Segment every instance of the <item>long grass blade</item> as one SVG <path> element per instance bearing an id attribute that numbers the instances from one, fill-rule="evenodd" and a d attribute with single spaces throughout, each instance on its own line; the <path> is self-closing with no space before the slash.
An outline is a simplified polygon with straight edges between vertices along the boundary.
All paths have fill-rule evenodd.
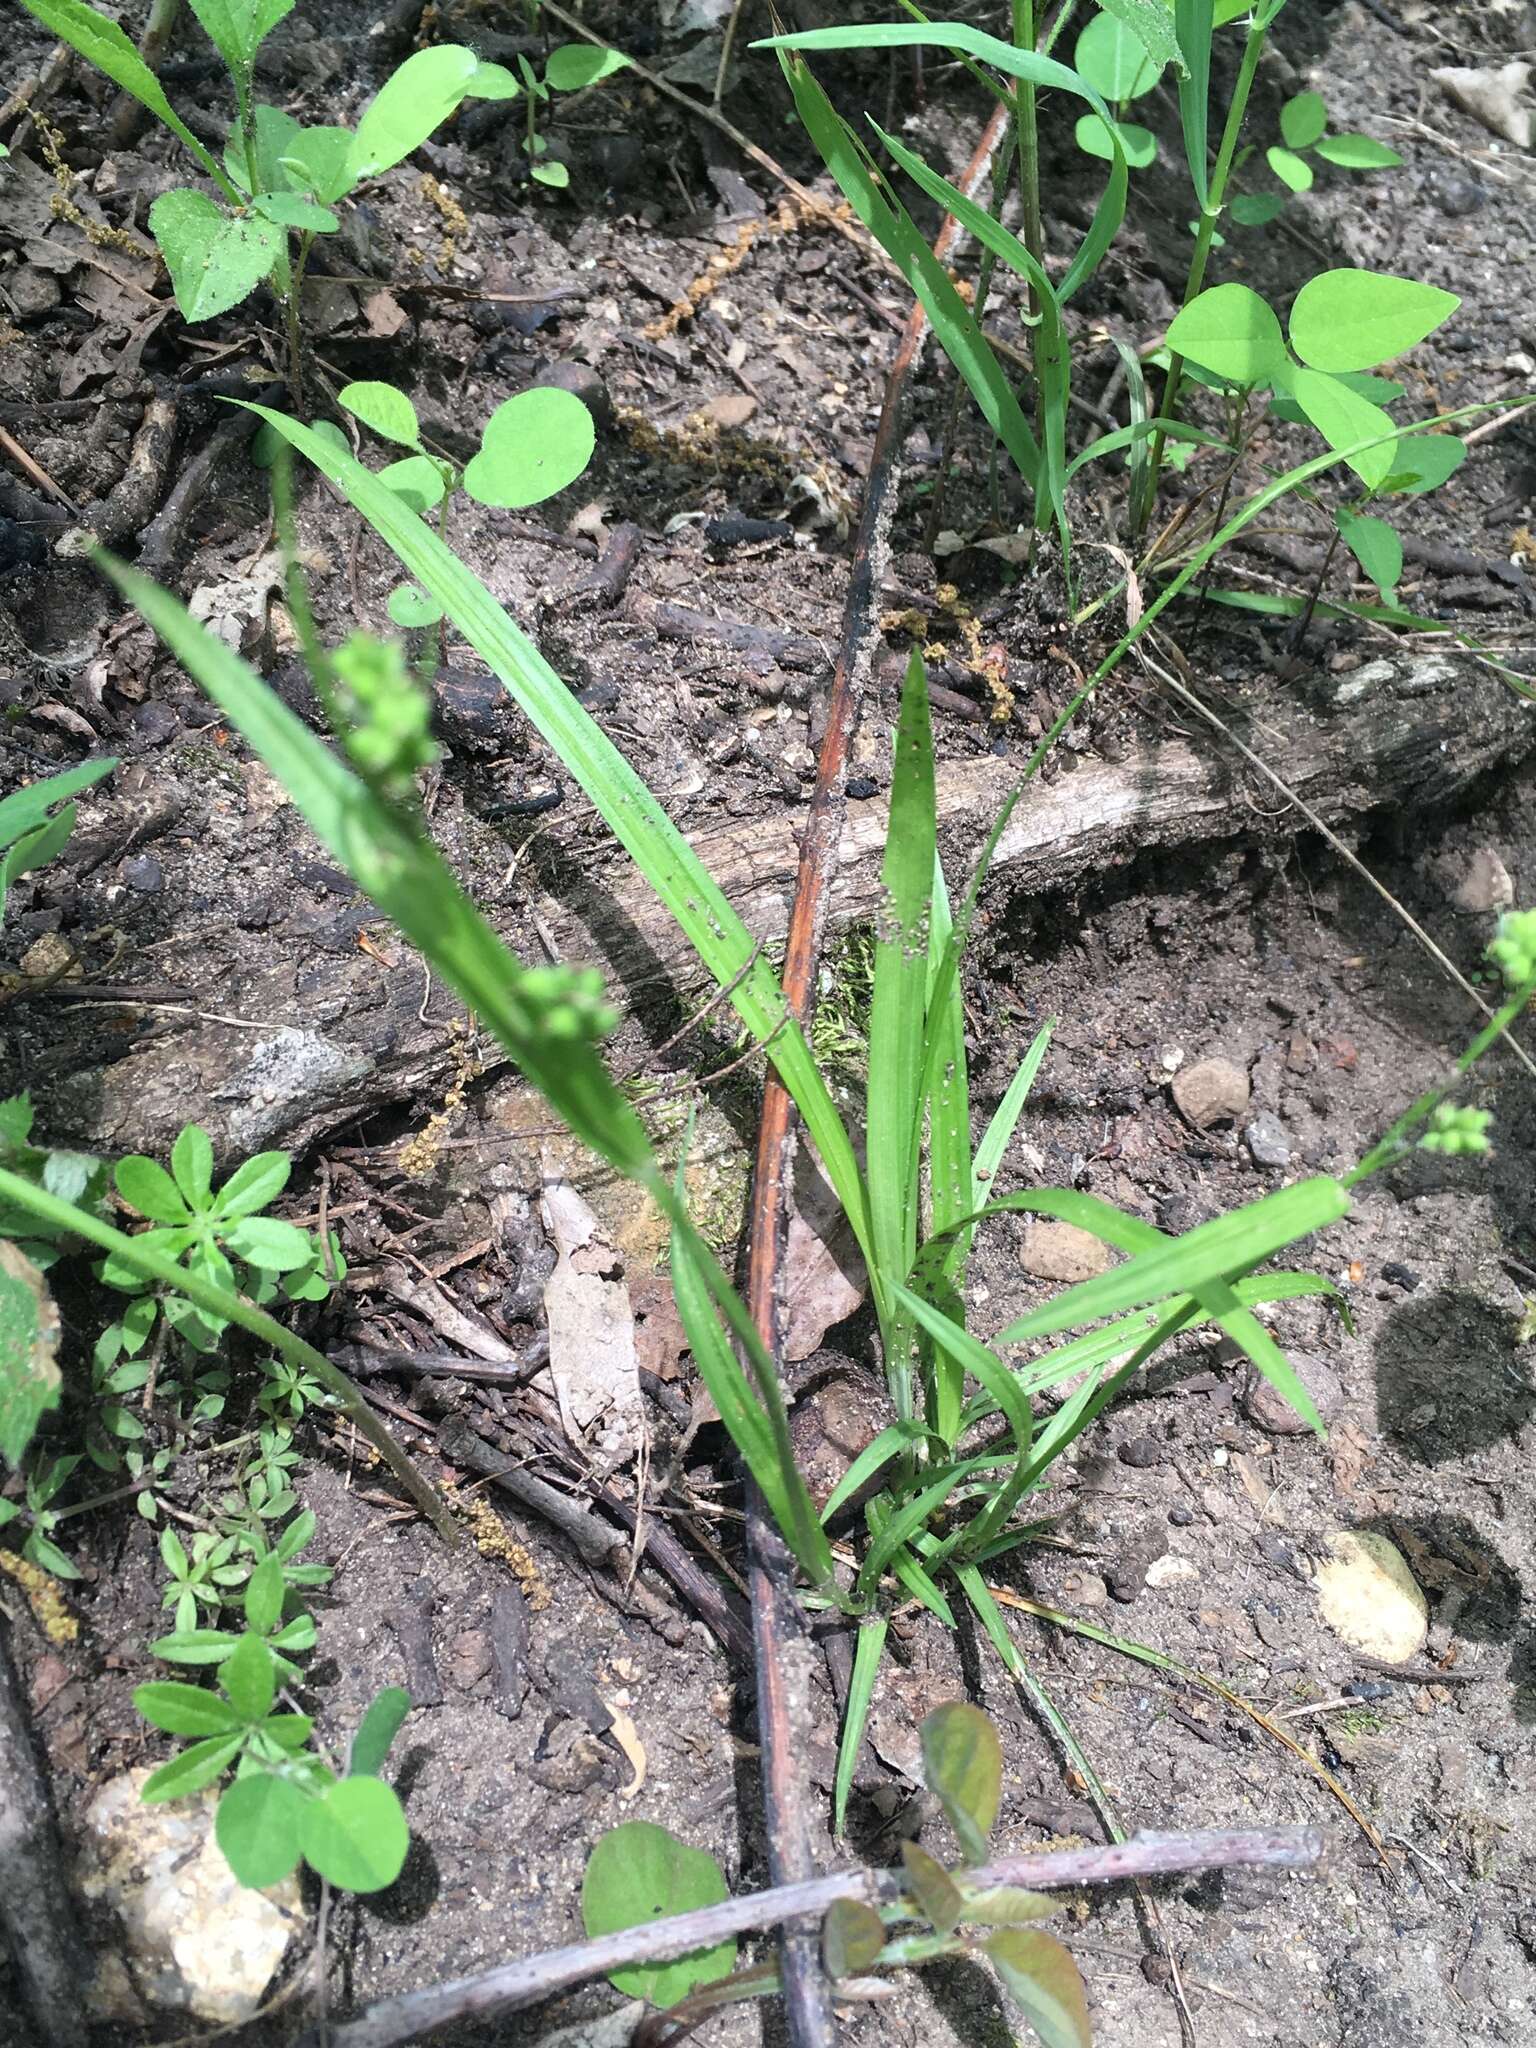
<path id="1" fill-rule="evenodd" d="M 1038 493 L 1040 458 L 1038 446 L 1011 387 L 971 311 L 895 197 L 877 183 L 869 157 L 825 95 L 806 64 L 785 53 L 781 59 L 800 117 L 826 166 L 862 223 L 885 249 L 924 308 L 937 337 L 968 386 L 989 426 L 1001 441 L 1032 492 Z"/>
<path id="2" fill-rule="evenodd" d="M 429 592 L 497 676 L 604 818 L 753 1035 L 762 1042 L 792 1096 L 866 1259 L 871 1251 L 866 1189 L 848 1133 L 799 1027 L 788 1017 L 777 977 L 719 886 L 641 779 L 487 589 L 398 494 L 332 442 L 269 407 L 249 406 L 325 475 L 382 537 L 421 586 Z"/>
<path id="3" fill-rule="evenodd" d="M 889 1628 L 886 1617 L 876 1615 L 864 1620 L 858 1628 L 835 1775 L 833 1833 L 839 1837 L 843 1832 L 848 1798 Z"/>

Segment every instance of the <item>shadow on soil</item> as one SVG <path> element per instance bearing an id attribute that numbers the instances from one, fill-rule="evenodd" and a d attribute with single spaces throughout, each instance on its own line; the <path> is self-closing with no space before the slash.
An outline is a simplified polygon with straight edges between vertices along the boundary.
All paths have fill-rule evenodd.
<path id="1" fill-rule="evenodd" d="M 1393 1311 L 1376 1346 L 1377 1400 L 1381 1431 L 1407 1458 L 1431 1468 L 1459 1460 L 1504 1438 L 1515 1438 L 1536 1413 L 1536 1396 L 1515 1316 L 1467 1290 L 1453 1289 L 1409 1299 Z M 1409 1564 L 1430 1598 L 1433 1617 L 1463 1641 L 1514 1644 L 1509 1669 L 1516 1719 L 1536 1723 L 1536 1630 L 1528 1624 L 1521 1578 L 1465 1517 L 1439 1514 L 1387 1519 L 1380 1531 L 1410 1553 Z"/>

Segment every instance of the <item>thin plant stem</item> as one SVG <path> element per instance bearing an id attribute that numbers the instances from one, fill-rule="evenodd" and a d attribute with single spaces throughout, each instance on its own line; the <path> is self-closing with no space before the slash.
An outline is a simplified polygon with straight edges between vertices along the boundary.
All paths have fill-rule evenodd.
<path id="1" fill-rule="evenodd" d="M 1181 306 L 1186 308 L 1202 289 L 1216 226 L 1223 208 L 1225 191 L 1254 78 L 1268 31 L 1255 18 L 1249 26 L 1241 64 L 1229 106 L 1224 131 L 1202 211 Z M 1174 418 L 1184 373 L 1184 358 L 1175 352 L 1170 358 L 1159 414 L 1165 419 Z M 1143 514 L 1143 525 L 1155 496 L 1163 459 L 1166 433 L 1160 429 L 1154 439 L 1150 463 L 1151 481 Z"/>
<path id="2" fill-rule="evenodd" d="M 1304 609 L 1295 623 L 1290 636 L 1290 651 L 1297 652 L 1303 646 L 1319 600 L 1324 589 L 1342 537 L 1340 529 L 1336 525 L 1327 545 L 1312 589 L 1308 596 Z"/>
<path id="3" fill-rule="evenodd" d="M 1499 1008 L 1454 1063 L 1447 1077 L 1424 1092 L 1398 1119 L 1358 1165 L 1343 1177 L 1344 1185 L 1349 1188 L 1395 1162 L 1406 1150 L 1410 1134 L 1424 1123 L 1447 1098 L 1472 1067 L 1509 1028 L 1536 995 L 1536 976 L 1522 984 Z"/>

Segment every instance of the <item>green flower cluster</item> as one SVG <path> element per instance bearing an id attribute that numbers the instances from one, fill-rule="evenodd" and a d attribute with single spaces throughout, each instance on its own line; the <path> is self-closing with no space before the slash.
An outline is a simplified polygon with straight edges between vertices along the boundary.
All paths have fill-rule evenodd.
<path id="1" fill-rule="evenodd" d="M 1513 990 L 1536 978 L 1536 911 L 1511 911 L 1501 917 L 1497 935 L 1487 948 L 1487 955 L 1500 969 L 1506 982 Z"/>
<path id="2" fill-rule="evenodd" d="M 1485 1153 L 1491 1149 L 1487 1132 L 1491 1119 L 1491 1111 L 1441 1104 L 1434 1111 L 1428 1132 L 1418 1141 L 1421 1149 L 1450 1156 Z"/>

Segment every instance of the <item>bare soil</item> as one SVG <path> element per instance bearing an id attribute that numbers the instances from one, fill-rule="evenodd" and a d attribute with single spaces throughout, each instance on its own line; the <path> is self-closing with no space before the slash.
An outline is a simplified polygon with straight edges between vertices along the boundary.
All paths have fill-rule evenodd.
<path id="1" fill-rule="evenodd" d="M 1318 1874 L 1285 1882 L 1240 1873 L 1151 1888 L 1163 1940 L 1179 1961 L 1183 2015 L 1129 1895 L 1084 1899 L 1068 1917 L 1104 2048 L 1524 2043 L 1536 2036 L 1536 1448 L 1527 1294 L 1536 1293 L 1536 1087 L 1511 1060 L 1489 1063 L 1497 1149 L 1489 1164 L 1420 1160 L 1364 1190 L 1314 1260 L 1341 1289 L 1274 1312 L 1286 1348 L 1337 1377 L 1329 1443 L 1273 1433 L 1219 1343 L 1165 1356 L 1041 1496 L 1042 1535 L 1002 1582 L 1183 1663 L 1273 1716 L 1305 1756 L 1208 1691 L 1014 1611 L 1019 1644 L 1080 1737 L 1129 1827 L 1313 1820 L 1331 1847 Z M 516 112 L 461 122 L 380 183 L 320 285 L 314 332 L 324 378 L 387 376 L 411 389 L 429 433 L 465 454 L 473 427 L 551 364 L 597 379 L 603 417 L 594 469 L 562 499 L 521 520 L 460 502 L 454 542 L 661 794 L 673 817 L 740 850 L 740 896 L 770 943 L 783 934 L 783 849 L 802 815 L 901 289 L 845 238 L 781 212 L 782 192 L 706 125 L 632 80 L 556 110 L 569 197 L 518 176 Z M 1308 1171 L 1343 1169 L 1460 1047 L 1474 1022 L 1400 913 L 1410 912 L 1465 975 L 1492 934 L 1497 864 L 1536 902 L 1536 804 L 1518 701 L 1489 670 L 1458 656 L 1434 689 L 1385 699 L 1417 757 L 1367 764 L 1331 722 L 1350 680 L 1385 652 L 1401 682 L 1428 649 L 1320 620 L 1298 654 L 1276 624 L 1212 607 L 1173 613 L 1189 683 L 1285 777 L 1305 725 L 1320 733 L 1319 806 L 1393 902 L 1147 672 L 1121 671 L 1050 764 L 1039 806 L 1071 830 L 1072 790 L 1101 791 L 1179 753 L 1221 791 L 1149 831 L 1035 853 L 1001 876 L 967 972 L 978 1117 L 1048 1017 L 1060 1020 L 1008 1179 L 1085 1189 L 1177 1230 Z M 15 886 L 3 940 L 5 968 L 63 940 L 85 981 L 26 991 L 0 1014 L 0 1092 L 26 1087 L 52 1142 L 162 1152 L 183 1120 L 206 1124 L 225 1159 L 291 1144 L 302 1157 L 291 1212 L 314 1221 L 323 1167 L 351 1270 L 345 1305 L 310 1333 L 336 1349 L 360 1333 L 441 1341 L 387 1293 L 389 1271 L 436 1273 L 451 1296 L 519 1346 L 537 1337 L 549 1259 L 537 1193 L 551 1166 L 572 1168 L 494 1052 L 328 863 L 267 775 L 87 564 L 54 544 L 76 521 L 28 475 L 0 467 L 0 788 L 110 750 L 120 764 L 57 864 Z M 336 1431 L 307 1426 L 300 1491 L 337 1566 L 306 1687 L 329 1736 L 384 1683 L 410 1683 L 421 1704 L 401 1740 L 414 1849 L 399 1884 L 331 1916 L 333 2010 L 575 1938 L 586 1849 L 605 1826 L 639 1815 L 720 1857 L 734 1889 L 765 1882 L 749 1682 L 662 1576 L 643 1570 L 636 1598 L 507 1501 L 505 1528 L 528 1549 L 526 1697 L 507 1688 L 491 1653 L 506 1563 L 465 1543 L 450 1551 L 387 1494 Z M 278 360 L 270 308 L 191 330 L 165 315 L 143 213 L 174 166 L 156 136 L 108 153 L 100 82 L 71 72 L 39 98 L 49 128 L 14 129 L 0 226 L 0 422 L 87 520 L 128 554 L 225 411 L 198 378 Z M 1515 392 L 1536 380 L 1528 158 L 1449 105 L 1427 79 L 1432 66 L 1501 63 L 1536 44 L 1531 8 L 1326 6 L 1293 0 L 1262 70 L 1250 133 L 1263 142 L 1291 92 L 1325 89 L 1335 129 L 1364 128 L 1402 152 L 1404 169 L 1375 179 L 1330 174 L 1263 237 L 1233 232 L 1218 271 L 1285 297 L 1313 269 L 1342 264 L 1401 270 L 1459 291 L 1464 305 L 1406 373 L 1414 414 Z M 914 390 L 886 595 L 892 615 L 855 748 L 850 833 L 876 843 L 897 683 L 914 607 L 944 646 L 946 850 L 960 872 L 1004 787 L 1085 667 L 1114 642 L 1118 604 L 1073 627 L 1055 569 L 1027 577 L 974 547 L 936 558 L 926 537 L 949 411 L 948 372 L 929 357 Z M 638 921 L 638 900 L 584 803 L 493 681 L 451 643 L 430 807 L 434 830 L 478 901 L 529 955 L 555 949 L 606 964 L 629 996 L 620 1059 L 641 1067 L 698 998 Z M 95 1787 L 158 1754 L 131 1689 L 160 1625 L 155 1532 L 107 1509 L 72 1526 L 86 1580 L 68 1591 L 80 1641 L 51 1648 L 20 1606 L 10 1618 L 66 1836 Z M 902 1622 L 849 1827 L 857 1853 L 889 1859 L 902 1831 L 943 1834 L 912 1782 L 913 1730 L 929 1706 L 965 1693 L 1005 1732 L 1007 1791 L 998 1840 L 1099 1839 L 1101 1822 L 984 1646 L 920 1616 Z M 1531 592 L 1518 553 L 1536 491 L 1536 441 L 1525 419 L 1492 436 L 1441 493 L 1407 502 L 1403 600 L 1532 670 Z M 242 447 L 191 504 L 161 575 L 215 616 L 295 706 L 309 707 L 264 559 L 270 544 L 266 482 Z M 1169 168 L 1140 178 L 1106 266 L 1073 310 L 1082 392 L 1106 390 L 1110 331 L 1147 343 L 1171 317 L 1183 279 L 1188 198 Z M 1361 1664 L 1320 1621 L 1310 1570 L 1338 1526 L 1391 1536 L 1430 1596 L 1431 1637 L 1410 1676 Z M 346 118 L 409 45 L 339 1 L 288 19 L 264 89 L 314 118 Z M 509 1453 L 578 1486 L 540 1381 L 487 1403 L 463 1382 L 375 1381 L 434 1472 L 445 1412 L 504 1430 Z M 954 174 L 984 113 L 964 75 L 828 63 L 844 105 L 905 123 Z M 384 550 L 321 489 L 301 511 L 322 631 L 385 626 Z M 1007 2038 L 1000 2001 L 978 1970 L 933 1971 L 847 2029 L 869 2043 Z M 1169 1076 L 1220 1054 L 1249 1071 L 1255 1114 L 1274 1120 L 1259 1158 L 1242 1127 L 1195 1134 L 1176 1113 Z M 1224 587 L 1299 590 L 1329 531 L 1325 506 L 1283 508 L 1266 551 L 1223 564 Z M 769 58 L 742 55 L 725 111 L 788 168 L 814 180 Z M 722 1239 L 738 1215 L 756 1069 L 714 1090 L 711 1181 Z M 1092 171 L 1053 109 L 1045 127 L 1048 240 L 1076 239 Z M 1004 1225 L 986 1239 L 975 1326 L 996 1329 L 1041 1294 Z M 1074 506 L 1087 596 L 1115 574 L 1121 484 L 1097 483 Z M 963 406 L 941 524 L 984 531 L 988 458 Z M 688 1543 L 687 1501 L 735 1502 L 719 1433 L 704 1429 L 685 1460 L 685 1493 L 651 1503 Z M 655 1301 L 658 1236 L 590 1179 L 633 1286 Z M 439 8 L 433 32 L 505 57 L 524 35 L 516 11 Z M 615 2001 L 594 1986 L 557 2010 L 461 2032 L 458 2048 L 535 2039 Z M 624 520 L 641 529 L 634 576 L 615 604 L 587 586 L 599 539 Z M 593 24 L 663 68 L 691 46 L 674 28 L 596 9 Z M 870 1330 L 860 1314 L 828 1333 L 816 1369 L 874 1378 Z M 697 1033 L 660 1064 L 663 1079 L 712 1070 L 737 1050 L 726 1034 Z M 11 22 L 0 92 L 34 79 L 49 56 L 30 22 Z M 103 1308 L 82 1270 L 64 1304 L 82 1373 Z M 994 718 L 965 621 L 1007 652 L 1007 716 Z M 662 1379 L 653 1472 L 676 1446 L 690 1381 Z M 694 319 L 656 326 L 722 254 L 731 266 Z M 195 1515 L 219 1482 L 190 1455 L 172 1483 Z M 773 2014 L 736 2013 L 710 2039 L 778 2039 Z M 291 2041 L 310 2013 L 296 1998 L 252 2038 Z M 836 1707 L 821 1695 L 818 1780 L 830 1787 Z M 616 1704 L 640 1738 L 644 1784 L 611 1733 Z M 445 1138 L 402 1160 L 461 1082 Z M 855 864 L 833 920 L 856 923 L 863 872 Z M 194 68 L 173 86 L 207 104 L 212 83 Z M 998 331 L 1017 334 L 1017 301 L 994 296 Z M 775 848 L 772 878 L 751 875 L 751 847 Z M 724 520 L 784 521 L 744 542 Z M 146 432 L 146 408 L 170 400 L 169 428 Z"/>

